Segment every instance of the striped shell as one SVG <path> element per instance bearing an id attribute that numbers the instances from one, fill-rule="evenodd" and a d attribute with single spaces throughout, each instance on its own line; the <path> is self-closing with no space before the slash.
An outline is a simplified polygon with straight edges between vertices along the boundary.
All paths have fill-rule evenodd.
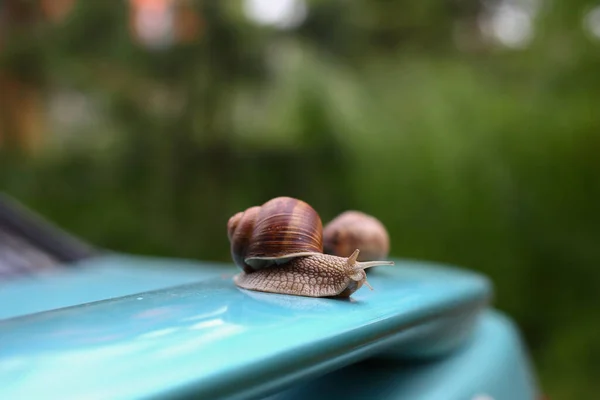
<path id="1" fill-rule="evenodd" d="M 252 207 L 231 217 L 228 222 L 228 236 L 231 246 L 231 254 L 235 263 L 247 273 L 277 265 L 283 264 L 296 257 L 311 255 L 318 253 L 323 253 L 323 229 L 321 220 L 317 212 L 308 204 L 300 200 L 289 197 L 277 197 L 259 206 Z"/>

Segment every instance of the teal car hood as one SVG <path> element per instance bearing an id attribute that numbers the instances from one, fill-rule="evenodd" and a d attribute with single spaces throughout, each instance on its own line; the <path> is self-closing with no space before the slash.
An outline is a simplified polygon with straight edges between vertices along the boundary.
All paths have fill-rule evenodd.
<path id="1" fill-rule="evenodd" d="M 0 283 L 0 320 L 24 315 L 93 302 L 194 282 L 228 273 L 233 274 L 238 271 L 232 264 L 202 263 L 186 260 L 168 259 L 111 254 L 88 259 L 42 274 L 31 275 Z"/>
<path id="2" fill-rule="evenodd" d="M 373 269 L 368 278 L 374 290 L 363 287 L 348 300 L 310 298 L 254 292 L 238 289 L 231 279 L 237 271 L 233 265 L 175 262 L 167 260 L 112 256 L 88 261 L 78 272 L 76 268 L 62 276 L 25 280 L 5 285 L 0 294 L 3 320 L 0 324 L 0 398 L 53 398 L 120 399 L 193 394 L 199 398 L 243 398 L 267 396 L 302 380 L 318 376 L 366 358 L 377 357 L 431 357 L 456 347 L 466 339 L 479 311 L 487 305 L 491 295 L 491 286 L 485 277 L 471 272 L 419 262 L 396 260 L 396 266 Z"/>

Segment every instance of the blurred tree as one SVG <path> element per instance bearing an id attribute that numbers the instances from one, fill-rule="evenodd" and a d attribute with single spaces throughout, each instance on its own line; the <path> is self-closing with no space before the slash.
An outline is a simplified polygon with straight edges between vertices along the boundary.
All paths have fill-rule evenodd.
<path id="1" fill-rule="evenodd" d="M 43 134 L 44 115 L 40 89 L 44 74 L 40 60 L 40 41 L 36 40 L 39 33 L 38 28 L 41 16 L 37 7 L 33 2 L 25 2 L 17 0 L 8 0 L 0 3 L 0 94 L 0 146 L 8 147 L 14 150 L 22 149 L 33 152 L 39 145 Z"/>
<path id="2" fill-rule="evenodd" d="M 481 36 L 481 31 L 473 29 L 483 9 L 483 5 L 479 0 L 457 1 L 422 1 L 418 2 L 404 1 L 357 1 L 349 2 L 341 0 L 313 0 L 307 19 L 298 30 L 299 35 L 309 40 L 320 48 L 354 62 L 368 61 L 374 56 L 389 56 L 390 53 L 419 51 L 435 54 L 459 51 L 455 45 L 457 29 L 467 28 L 472 41 L 477 41 L 476 35 Z"/>

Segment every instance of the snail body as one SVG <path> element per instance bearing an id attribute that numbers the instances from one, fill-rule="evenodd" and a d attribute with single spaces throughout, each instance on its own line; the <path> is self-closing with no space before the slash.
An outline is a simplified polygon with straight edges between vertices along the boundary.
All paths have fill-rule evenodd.
<path id="1" fill-rule="evenodd" d="M 312 297 L 348 297 L 364 285 L 372 289 L 366 280 L 365 269 L 378 265 L 394 265 L 392 261 L 377 261 L 361 262 L 357 260 L 360 252 L 357 248 L 351 255 L 344 257 L 323 253 L 323 231 L 321 219 L 314 209 L 301 200 L 288 197 L 277 197 L 258 207 L 252 207 L 231 217 L 228 223 L 228 235 L 231 245 L 231 252 L 234 263 L 244 271 L 234 276 L 234 282 L 238 287 L 256 291 Z"/>
<path id="2" fill-rule="evenodd" d="M 377 265 L 393 265 L 393 262 L 378 261 L 370 262 L 358 262 L 359 249 L 348 258 L 322 254 L 294 258 L 279 268 L 266 268 L 256 272 L 248 274 L 244 272 L 235 276 L 234 281 L 238 286 L 246 289 L 265 292 L 306 296 L 311 297 L 348 297 L 364 284 L 371 288 L 366 279 L 365 269 Z"/>

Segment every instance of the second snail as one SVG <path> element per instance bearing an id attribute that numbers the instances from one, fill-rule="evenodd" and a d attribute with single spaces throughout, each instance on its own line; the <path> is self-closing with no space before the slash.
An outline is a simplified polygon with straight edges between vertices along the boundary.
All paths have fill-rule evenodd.
<path id="1" fill-rule="evenodd" d="M 386 258 L 389 250 L 389 238 L 384 226 L 374 218 L 355 211 L 343 213 L 323 228 L 320 216 L 310 205 L 301 200 L 289 197 L 278 197 L 268 201 L 261 206 L 251 207 L 230 217 L 227 226 L 232 258 L 235 264 L 243 270 L 233 278 L 238 287 L 256 291 L 312 297 L 349 297 L 364 285 L 372 289 L 366 279 L 365 269 L 376 266 L 394 265 L 393 261 L 375 260 L 374 257 Z"/>

